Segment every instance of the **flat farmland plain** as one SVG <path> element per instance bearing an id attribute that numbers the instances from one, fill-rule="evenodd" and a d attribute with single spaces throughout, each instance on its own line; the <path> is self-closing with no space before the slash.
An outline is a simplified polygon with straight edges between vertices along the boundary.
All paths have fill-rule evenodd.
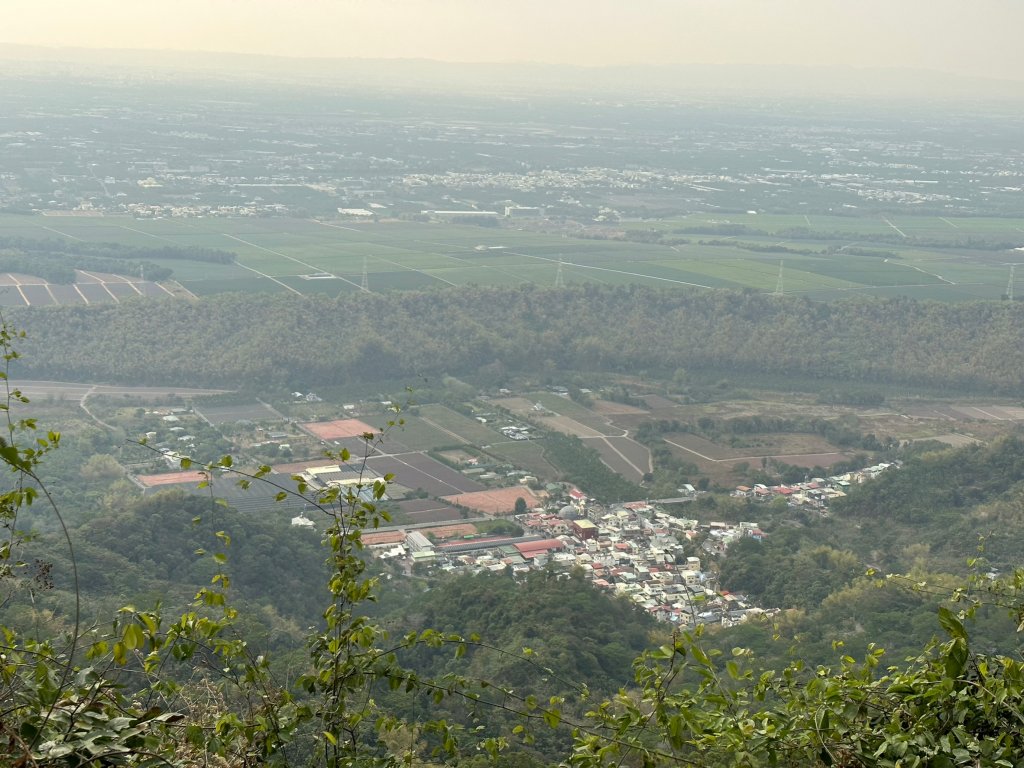
<path id="1" fill-rule="evenodd" d="M 485 490 L 485 486 L 423 454 L 411 453 L 400 455 L 373 456 L 367 459 L 367 465 L 376 472 L 382 475 L 389 473 L 393 474 L 397 483 L 411 489 L 421 488 L 434 496 L 444 496 Z"/>
<path id="2" fill-rule="evenodd" d="M 602 239 L 579 238 L 563 232 L 538 232 L 447 223 L 392 221 L 348 224 L 284 218 L 257 219 L 229 218 L 138 220 L 129 217 L 19 216 L 0 214 L 0 236 L 96 243 L 112 242 L 141 247 L 191 246 L 229 251 L 236 257 L 232 264 L 170 259 L 153 259 L 174 271 L 167 292 L 159 286 L 135 286 L 144 297 L 171 292 L 171 282 L 198 296 L 230 291 L 336 296 L 361 290 L 364 283 L 369 291 L 424 290 L 471 285 L 511 286 L 532 283 L 553 286 L 559 273 L 565 284 L 653 285 L 684 290 L 735 287 L 774 292 L 782 273 L 783 291 L 826 300 L 853 294 L 931 298 L 952 301 L 999 297 L 1006 291 L 1010 263 L 1023 258 L 1008 248 L 1024 245 L 1024 219 L 917 217 L 844 217 L 807 215 L 695 215 L 660 221 L 621 222 Z M 654 231 L 689 241 L 671 245 L 630 241 L 626 235 L 631 230 Z M 38 304 L 81 302 L 76 294 L 32 291 Z M 1000 242 L 1005 249 L 977 249 L 971 238 Z M 15 305 L 28 302 L 16 291 L 0 298 L 0 304 Z M 94 300 L 111 302 L 121 298 L 105 292 Z M 131 295 L 120 285 L 116 292 Z"/>

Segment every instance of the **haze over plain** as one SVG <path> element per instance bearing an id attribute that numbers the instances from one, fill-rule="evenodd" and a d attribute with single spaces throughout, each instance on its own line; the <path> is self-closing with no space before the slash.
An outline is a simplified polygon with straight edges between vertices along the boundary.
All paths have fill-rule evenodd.
<path id="1" fill-rule="evenodd" d="M 483 3 L 461 0 L 311 1 L 298 6 L 284 0 L 252 0 L 248 2 L 185 0 L 173 3 L 135 3 L 124 0 L 97 0 L 87 3 L 15 0 L 5 4 L 6 27 L 0 34 L 0 58 L 40 58 L 40 52 L 11 46 L 159 51 L 197 51 L 329 59 L 417 59 L 469 63 L 535 63 L 584 67 L 682 66 L 708 68 L 768 66 L 771 79 L 785 78 L 790 67 L 811 69 L 803 74 L 809 87 L 852 87 L 841 77 L 813 77 L 813 70 L 917 70 L 905 89 L 943 91 L 939 73 L 1003 81 L 1002 92 L 1024 91 L 1024 51 L 1017 34 L 1024 25 L 1024 4 L 1002 0 L 981 0 L 969 4 L 948 0 L 866 0 L 854 3 L 837 0 L 649 0 L 628 5 L 611 0 L 524 0 L 514 3 Z"/>

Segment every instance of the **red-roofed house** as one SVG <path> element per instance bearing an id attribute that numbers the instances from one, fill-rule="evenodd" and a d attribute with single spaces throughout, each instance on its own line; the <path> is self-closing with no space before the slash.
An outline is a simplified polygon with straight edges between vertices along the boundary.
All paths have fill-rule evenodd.
<path id="1" fill-rule="evenodd" d="M 546 554 L 552 551 L 560 551 L 564 549 L 564 542 L 557 539 L 546 539 L 544 540 L 518 543 L 514 545 L 524 559 L 532 559 L 539 555 Z"/>

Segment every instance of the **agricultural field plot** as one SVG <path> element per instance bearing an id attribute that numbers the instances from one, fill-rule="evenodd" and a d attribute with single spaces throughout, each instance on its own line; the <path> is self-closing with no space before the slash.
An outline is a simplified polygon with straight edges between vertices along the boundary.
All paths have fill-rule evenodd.
<path id="1" fill-rule="evenodd" d="M 194 408 L 197 414 L 215 426 L 226 424 L 233 424 L 241 421 L 260 422 L 282 422 L 282 416 L 264 403 L 256 402 L 233 405 L 204 405 L 200 408 Z"/>
<path id="2" fill-rule="evenodd" d="M 393 473 L 398 484 L 411 489 L 422 489 L 433 496 L 443 496 L 484 490 L 484 486 L 455 470 L 421 453 L 409 453 L 400 456 L 396 455 L 374 456 L 367 459 L 367 466 L 375 472 L 381 474 Z"/>
<path id="3" fill-rule="evenodd" d="M 567 416 L 556 415 L 540 416 L 533 416 L 534 421 L 547 429 L 582 438 L 598 438 L 603 437 L 603 433 Z"/>
<path id="4" fill-rule="evenodd" d="M 56 306 L 56 301 L 53 295 L 45 285 L 21 285 L 18 289 L 25 300 L 26 305 L 33 306 Z"/>
<path id="5" fill-rule="evenodd" d="M 901 231 L 909 237 L 924 237 L 955 241 L 971 235 L 1004 235 L 1011 239 L 1019 239 L 1018 235 L 1024 234 L 1024 220 L 986 217 L 891 216 L 855 217 L 791 214 L 729 214 L 725 215 L 693 214 L 688 216 L 662 221 L 651 227 L 669 231 L 682 228 L 739 225 L 774 234 L 784 234 L 786 230 L 801 229 L 825 235 L 843 233 L 868 238 L 872 235 L 888 235 Z"/>
<path id="6" fill-rule="evenodd" d="M 136 479 L 146 488 L 164 487 L 164 486 L 184 484 L 197 484 L 207 480 L 208 476 L 206 472 L 200 471 L 183 471 L 179 472 L 171 472 L 167 473 L 136 476 Z"/>
<path id="7" fill-rule="evenodd" d="M 167 297 L 172 295 L 170 291 L 156 283 L 115 275 L 77 271 L 78 282 L 71 284 L 54 284 L 34 276 L 11 273 L 0 273 L 0 306 L 40 306 L 73 305 L 100 303 L 111 303 L 144 297 Z"/>
<path id="8" fill-rule="evenodd" d="M 559 476 L 557 469 L 545 459 L 544 440 L 530 440 L 526 441 L 508 441 L 492 443 L 486 452 L 498 459 L 509 462 L 517 468 L 528 472 L 540 478 L 548 478 L 553 479 Z"/>
<path id="9" fill-rule="evenodd" d="M 47 288 L 57 304 L 63 305 L 76 304 L 84 304 L 84 298 L 76 289 L 75 285 L 50 284 Z"/>
<path id="10" fill-rule="evenodd" d="M 453 284 L 441 275 L 436 275 L 428 271 L 407 269 L 399 269 L 394 271 L 380 272 L 368 272 L 367 287 L 371 291 L 412 290 L 429 290 L 451 286 Z M 351 280 L 362 279 L 358 276 L 351 276 Z"/>
<path id="11" fill-rule="evenodd" d="M 918 252 L 903 255 L 906 265 L 937 275 L 940 279 L 959 285 L 1000 285 L 1005 289 L 1010 273 L 1005 254 L 997 254 L 997 263 L 992 263 L 984 259 L 956 260 L 946 255 L 940 259 Z"/>
<path id="12" fill-rule="evenodd" d="M 396 453 L 393 443 L 399 441 L 413 451 L 421 451 L 437 449 L 465 443 L 465 441 L 415 416 L 404 416 L 404 424 L 393 429 L 386 438 L 383 447 L 388 453 Z"/>
<path id="13" fill-rule="evenodd" d="M 373 427 L 358 419 L 343 419 L 334 421 L 316 422 L 309 422 L 298 425 L 315 437 L 322 440 L 337 440 L 347 438 L 359 437 L 365 434 L 374 434 L 378 431 Z"/>
<path id="14" fill-rule="evenodd" d="M 431 537 L 440 543 L 456 540 L 461 540 L 465 537 L 475 537 L 478 532 L 478 528 L 471 523 L 455 523 L 446 525 L 432 526 L 421 530 L 422 533 Z"/>
<path id="15" fill-rule="evenodd" d="M 109 282 L 104 285 L 115 297 L 119 302 L 121 301 L 140 298 L 143 294 L 131 284 L 124 282 Z"/>
<path id="16" fill-rule="evenodd" d="M 470 265 L 463 267 L 455 267 L 442 270 L 427 270 L 428 274 L 452 286 L 486 285 L 501 286 L 507 286 L 520 285 L 531 281 L 506 268 Z M 552 285 L 554 281 L 554 272 L 552 272 Z"/>
<path id="17" fill-rule="evenodd" d="M 520 416 L 524 415 L 535 414 L 538 412 L 533 407 L 535 402 L 524 397 L 507 397 L 505 398 L 496 398 L 491 401 L 494 405 Z"/>
<path id="18" fill-rule="evenodd" d="M 306 295 L 318 295 L 322 294 L 333 298 L 344 293 L 360 291 L 359 277 L 340 278 L 308 279 L 301 276 L 280 276 L 273 279 L 286 288 L 295 293 Z"/>
<path id="19" fill-rule="evenodd" d="M 756 462 L 766 457 L 780 460 L 786 463 L 802 465 L 802 460 L 812 457 L 816 459 L 815 463 L 830 464 L 843 459 L 846 454 L 818 435 L 795 433 L 765 434 L 747 436 L 743 444 L 723 445 L 689 433 L 671 433 L 663 436 L 663 440 L 680 457 L 699 464 L 704 462 L 733 464 L 739 462 Z"/>
<path id="20" fill-rule="evenodd" d="M 772 292 L 778 283 L 778 262 L 784 259 L 784 290 L 826 300 L 858 291 L 873 295 L 902 295 L 949 300 L 999 296 L 1005 289 L 1007 252 L 959 250 L 911 253 L 890 242 L 871 244 L 871 235 L 919 237 L 963 245 L 969 237 L 1005 237 L 1007 243 L 1024 242 L 1024 221 L 985 218 L 899 217 L 895 219 L 790 215 L 702 214 L 658 222 L 625 223 L 623 227 L 668 230 L 690 227 L 739 225 L 771 234 L 740 234 L 734 236 L 756 245 L 771 245 L 773 235 L 794 249 L 820 249 L 840 243 L 896 252 L 902 257 L 891 261 L 839 251 L 829 255 L 757 253 L 729 245 L 708 246 L 695 242 L 673 247 L 618 240 L 589 240 L 513 229 L 391 221 L 351 226 L 294 219 L 211 219 L 138 221 L 125 217 L 0 217 L 0 235 L 59 238 L 72 242 L 116 242 L 136 246 L 178 245 L 222 249 L 236 254 L 237 264 L 154 259 L 174 272 L 172 279 L 197 296 L 225 291 L 280 292 L 335 296 L 361 287 L 364 262 L 370 291 L 421 290 L 474 284 L 508 286 L 530 283 L 553 286 L 560 266 L 565 284 L 594 283 L 616 285 L 635 283 L 680 288 L 750 288 Z M 821 239 L 784 240 L 787 229 L 821 234 Z M 0 304 L 17 305 L 21 293 L 0 298 Z M 318 272 L 333 275 L 335 280 L 303 279 Z M 140 292 L 157 297 L 162 289 L 146 288 Z M 697 240 L 707 235 L 690 234 L 686 239 Z M 48 299 L 40 293 L 35 300 L 44 304 Z"/>
<path id="21" fill-rule="evenodd" d="M 603 462 L 611 469 L 632 482 L 639 483 L 645 474 L 652 471 L 651 455 L 646 447 L 628 437 L 597 437 L 583 439 L 587 447 L 597 450 Z"/>
<path id="22" fill-rule="evenodd" d="M 383 440 L 379 439 L 381 434 L 378 428 L 373 440 L 367 441 L 360 437 L 354 437 L 329 441 L 327 448 L 336 453 L 342 449 L 350 451 L 350 462 L 357 462 L 363 458 L 373 455 L 401 454 L 410 452 L 410 448 L 398 439 L 392 436 L 386 436 Z"/>
<path id="23" fill-rule="evenodd" d="M 429 523 L 440 523 L 462 519 L 462 513 L 456 508 L 448 504 L 429 499 L 408 499 L 390 506 L 393 525 L 413 525 Z"/>
<path id="24" fill-rule="evenodd" d="M 538 402 L 550 410 L 583 422 L 600 418 L 592 410 L 568 397 L 551 392 L 541 391 L 527 393 L 524 397 L 535 403 Z"/>
<path id="25" fill-rule="evenodd" d="M 753 258 L 747 257 L 730 261 L 692 262 L 687 265 L 691 270 L 736 283 L 741 281 L 744 286 L 773 292 L 778 285 L 780 270 L 780 260 L 785 293 L 797 293 L 814 290 L 840 290 L 863 287 L 864 283 L 854 281 L 849 269 L 845 270 L 840 266 L 828 269 L 826 261 L 824 268 L 820 261 L 812 261 L 809 257 L 769 258 Z M 868 266 L 868 270 L 877 269 L 878 260 L 874 258 Z M 857 263 L 868 261 L 862 257 Z"/>
<path id="26" fill-rule="evenodd" d="M 1006 405 L 974 404 L 943 404 L 937 403 L 933 405 L 921 405 L 911 406 L 904 409 L 905 414 L 913 418 L 924 419 L 940 419 L 950 421 L 996 421 L 1015 422 L 1024 421 L 1024 408 Z"/>
<path id="27" fill-rule="evenodd" d="M 621 435 L 623 430 L 609 425 L 608 420 L 570 399 L 548 392 L 534 392 L 522 397 L 494 399 L 494 403 L 520 417 L 535 422 L 553 430 L 580 437 L 591 437 L 605 435 Z M 535 404 L 539 404 L 552 413 L 546 414 L 535 409 Z"/>
<path id="28" fill-rule="evenodd" d="M 856 285 L 892 286 L 903 285 L 936 284 L 944 282 L 941 276 L 928 271 L 924 268 L 887 259 L 860 259 L 855 261 L 835 259 L 806 259 L 794 264 L 797 270 L 833 279 L 839 284 L 829 287 L 846 288 Z M 791 271 L 787 265 L 783 272 L 787 290 Z"/>
<path id="29" fill-rule="evenodd" d="M 289 287 L 272 279 L 255 276 L 250 273 L 246 276 L 220 279 L 179 281 L 184 289 L 197 296 L 205 296 L 231 292 L 250 293 L 271 293 L 292 292 Z"/>
<path id="30" fill-rule="evenodd" d="M 465 416 L 439 404 L 427 404 L 419 407 L 418 417 L 427 424 L 454 438 L 446 444 L 463 443 L 480 446 L 498 440 L 503 440 L 503 436 L 481 423 Z"/>
<path id="31" fill-rule="evenodd" d="M 257 276 L 254 272 L 245 269 L 237 264 L 228 264 L 172 259 L 151 259 L 152 263 L 172 270 L 171 279 L 179 282 L 252 278 Z"/>
<path id="32" fill-rule="evenodd" d="M 539 500 L 527 486 L 513 486 L 509 487 L 447 496 L 445 500 L 487 515 L 508 515 L 514 512 L 515 505 L 517 498 L 523 498 L 531 509 Z"/>
<path id="33" fill-rule="evenodd" d="M 601 416 L 612 418 L 623 415 L 646 415 L 648 411 L 632 405 L 606 400 L 595 400 L 591 406 L 595 413 Z"/>
<path id="34" fill-rule="evenodd" d="M 910 236 L 924 237 L 940 239 L 962 239 L 972 236 L 1004 236 L 1010 240 L 1020 240 L 1024 234 L 1024 220 L 976 217 L 921 217 L 895 216 L 889 218 L 893 225 Z"/>

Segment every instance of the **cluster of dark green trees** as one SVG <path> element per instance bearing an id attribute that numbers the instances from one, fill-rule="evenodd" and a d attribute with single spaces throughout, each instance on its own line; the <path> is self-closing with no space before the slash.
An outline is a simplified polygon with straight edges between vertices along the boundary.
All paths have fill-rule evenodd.
<path id="1" fill-rule="evenodd" d="M 331 299 L 288 295 L 223 295 L 194 302 L 148 301 L 105 307 L 63 307 L 17 313 L 15 320 L 31 332 L 26 374 L 130 382 L 279 386 L 349 385 L 360 382 L 413 381 L 446 375 L 472 377 L 486 365 L 555 379 L 566 371 L 633 371 L 715 370 L 743 375 L 786 375 L 790 380 L 819 381 L 824 389 L 837 382 L 1006 393 L 1020 393 L 1024 353 L 1019 331 L 1024 325 L 1024 305 L 1007 302 L 938 303 L 898 299 L 860 299 L 824 304 L 796 298 L 721 291 L 682 293 L 635 287 L 604 288 L 593 285 L 565 290 L 472 288 L 424 293 L 358 294 Z"/>

